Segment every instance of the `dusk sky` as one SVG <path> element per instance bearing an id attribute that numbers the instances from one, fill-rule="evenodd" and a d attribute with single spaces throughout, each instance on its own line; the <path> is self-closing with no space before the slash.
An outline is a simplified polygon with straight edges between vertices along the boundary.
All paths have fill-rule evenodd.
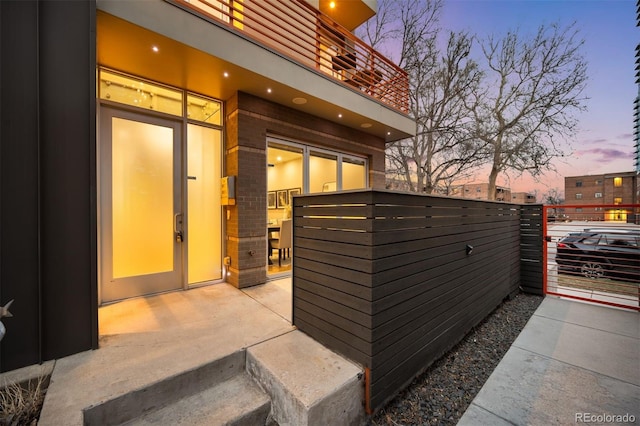
<path id="1" fill-rule="evenodd" d="M 571 157 L 554 161 L 559 173 L 549 172 L 536 183 L 529 175 L 520 178 L 500 176 L 497 183 L 509 187 L 514 191 L 532 191 L 537 189 L 540 196 L 554 188 L 564 191 L 564 176 L 571 176 L 630 171 L 634 170 L 633 106 L 638 90 L 635 80 L 635 47 L 640 41 L 640 30 L 636 25 L 636 0 L 575 0 L 571 1 L 543 0 L 445 0 L 441 24 L 443 28 L 453 30 L 467 30 L 482 38 L 490 34 L 501 36 L 511 29 L 518 30 L 522 34 L 533 35 L 540 24 L 560 23 L 564 27 L 576 21 L 576 26 L 585 42 L 583 52 L 588 63 L 588 80 L 585 95 L 589 98 L 586 112 L 579 115 L 580 130 L 570 142 Z M 487 174 L 477 176 L 476 182 L 487 181 Z"/>

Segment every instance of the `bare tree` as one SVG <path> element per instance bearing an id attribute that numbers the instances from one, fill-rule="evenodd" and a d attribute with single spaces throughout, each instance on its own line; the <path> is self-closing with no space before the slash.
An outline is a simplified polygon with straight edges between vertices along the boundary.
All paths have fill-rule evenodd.
<path id="1" fill-rule="evenodd" d="M 391 42 L 399 43 L 400 48 L 396 55 L 396 62 L 409 73 L 409 110 L 416 123 L 415 137 L 395 142 L 387 147 L 387 171 L 390 176 L 403 182 L 405 189 L 416 192 L 446 192 L 454 179 L 463 177 L 479 159 L 478 145 L 473 143 L 469 114 L 464 108 L 471 95 L 478 92 L 480 73 L 478 66 L 469 56 L 474 39 L 465 33 L 449 33 L 443 53 L 439 48 L 438 16 L 443 4 L 441 0 L 380 1 L 378 17 L 367 24 L 359 35 L 373 46 Z"/>
<path id="2" fill-rule="evenodd" d="M 563 28 L 556 24 L 549 26 L 540 26 L 535 36 L 528 40 L 511 31 L 502 39 L 490 37 L 481 45 L 487 68 L 486 79 L 482 84 L 483 90 L 477 92 L 474 101 L 469 107 L 474 117 L 476 135 L 478 139 L 478 149 L 491 165 L 489 177 L 489 197 L 495 197 L 496 180 L 499 174 L 509 170 L 529 173 L 535 177 L 554 168 L 550 160 L 565 154 L 556 139 L 573 136 L 578 125 L 575 113 L 585 109 L 583 92 L 587 79 L 587 65 L 580 51 L 585 41 L 579 39 L 575 24 Z"/>
<path id="3" fill-rule="evenodd" d="M 549 205 L 559 205 L 564 204 L 564 200 L 561 189 L 556 188 L 552 188 L 543 194 L 543 203 Z"/>
<path id="4" fill-rule="evenodd" d="M 387 150 L 387 155 L 390 173 L 403 176 L 412 191 L 430 193 L 437 192 L 446 194 L 453 180 L 458 180 L 467 177 L 472 168 L 482 160 L 477 144 L 473 143 L 472 124 L 464 104 L 473 93 L 477 92 L 481 74 L 476 63 L 468 58 L 473 40 L 466 34 L 450 33 L 447 42 L 446 51 L 441 54 L 431 45 L 432 50 L 428 55 L 429 59 L 406 67 L 410 75 L 410 107 L 416 123 L 416 136 L 390 145 Z"/>

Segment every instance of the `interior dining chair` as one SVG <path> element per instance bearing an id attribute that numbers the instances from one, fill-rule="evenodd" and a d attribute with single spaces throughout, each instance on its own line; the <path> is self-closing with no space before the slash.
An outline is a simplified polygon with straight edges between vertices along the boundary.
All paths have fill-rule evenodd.
<path id="1" fill-rule="evenodd" d="M 279 237 L 280 238 L 271 240 L 271 247 L 278 250 L 278 264 L 280 268 L 283 256 L 283 250 L 292 248 L 292 219 L 285 219 L 287 220 L 282 220 L 280 228 Z"/>

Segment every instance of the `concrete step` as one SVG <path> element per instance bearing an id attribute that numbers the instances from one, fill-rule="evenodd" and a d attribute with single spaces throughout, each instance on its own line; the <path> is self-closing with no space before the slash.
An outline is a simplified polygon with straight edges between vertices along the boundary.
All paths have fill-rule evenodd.
<path id="1" fill-rule="evenodd" d="M 362 368 L 325 347 L 300 331 L 293 331 L 248 348 L 246 358 L 248 372 L 270 396 L 272 408 L 271 417 L 281 426 L 289 425 L 294 426 L 357 425 L 364 423 L 364 381 Z"/>
<path id="2" fill-rule="evenodd" d="M 250 426 L 272 424 L 298 426 L 359 425 L 364 423 L 364 382 L 362 368 L 328 349 L 300 331 L 292 331 L 188 371 L 183 372 L 95 405 L 83 410 L 83 424 L 87 426 L 96 425 L 225 425 L 245 425 Z"/>
<path id="3" fill-rule="evenodd" d="M 183 425 L 196 426 L 229 425 L 245 426 L 265 425 L 271 408 L 270 399 L 247 374 L 241 374 L 214 387 L 182 399 L 160 409 L 133 420 L 125 424 L 138 426 L 147 425 Z"/>
<path id="4" fill-rule="evenodd" d="M 83 410 L 83 425 L 120 425 L 128 422 L 145 421 L 146 417 L 172 406 L 185 408 L 184 413 L 207 409 L 202 415 L 212 415 L 215 404 L 221 405 L 221 411 L 225 410 L 224 403 L 229 401 L 217 398 L 228 393 L 237 394 L 238 386 L 242 385 L 240 389 L 252 383 L 245 372 L 246 358 L 246 350 L 240 350 L 232 354 L 195 368 L 158 381 L 149 385 L 109 400 L 94 405 Z M 256 396 L 256 400 L 250 404 L 262 407 L 264 403 L 265 395 L 259 396 L 259 389 L 253 384 L 254 388 L 247 392 L 252 396 Z M 195 403 L 200 401 L 198 408 L 184 403 L 192 398 Z M 212 408 L 204 407 L 203 401 L 211 401 Z M 235 414 L 238 418 L 242 418 L 242 414 Z"/>

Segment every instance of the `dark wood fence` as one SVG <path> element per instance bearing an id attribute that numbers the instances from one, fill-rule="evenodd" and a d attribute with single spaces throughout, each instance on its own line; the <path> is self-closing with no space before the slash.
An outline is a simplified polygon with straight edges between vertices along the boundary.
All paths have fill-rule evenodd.
<path id="1" fill-rule="evenodd" d="M 544 240 L 543 233 L 543 206 L 530 204 L 521 206 L 521 228 L 520 232 L 521 242 L 521 286 L 523 291 L 534 294 L 543 295 L 543 269 L 545 265 L 542 257 Z"/>
<path id="2" fill-rule="evenodd" d="M 293 322 L 298 328 L 332 349 L 366 366 L 366 404 L 369 414 L 379 408 L 427 367 L 458 342 L 509 295 L 517 291 L 520 284 L 521 207 L 513 204 L 398 193 L 376 190 L 366 190 L 294 197 Z"/>

